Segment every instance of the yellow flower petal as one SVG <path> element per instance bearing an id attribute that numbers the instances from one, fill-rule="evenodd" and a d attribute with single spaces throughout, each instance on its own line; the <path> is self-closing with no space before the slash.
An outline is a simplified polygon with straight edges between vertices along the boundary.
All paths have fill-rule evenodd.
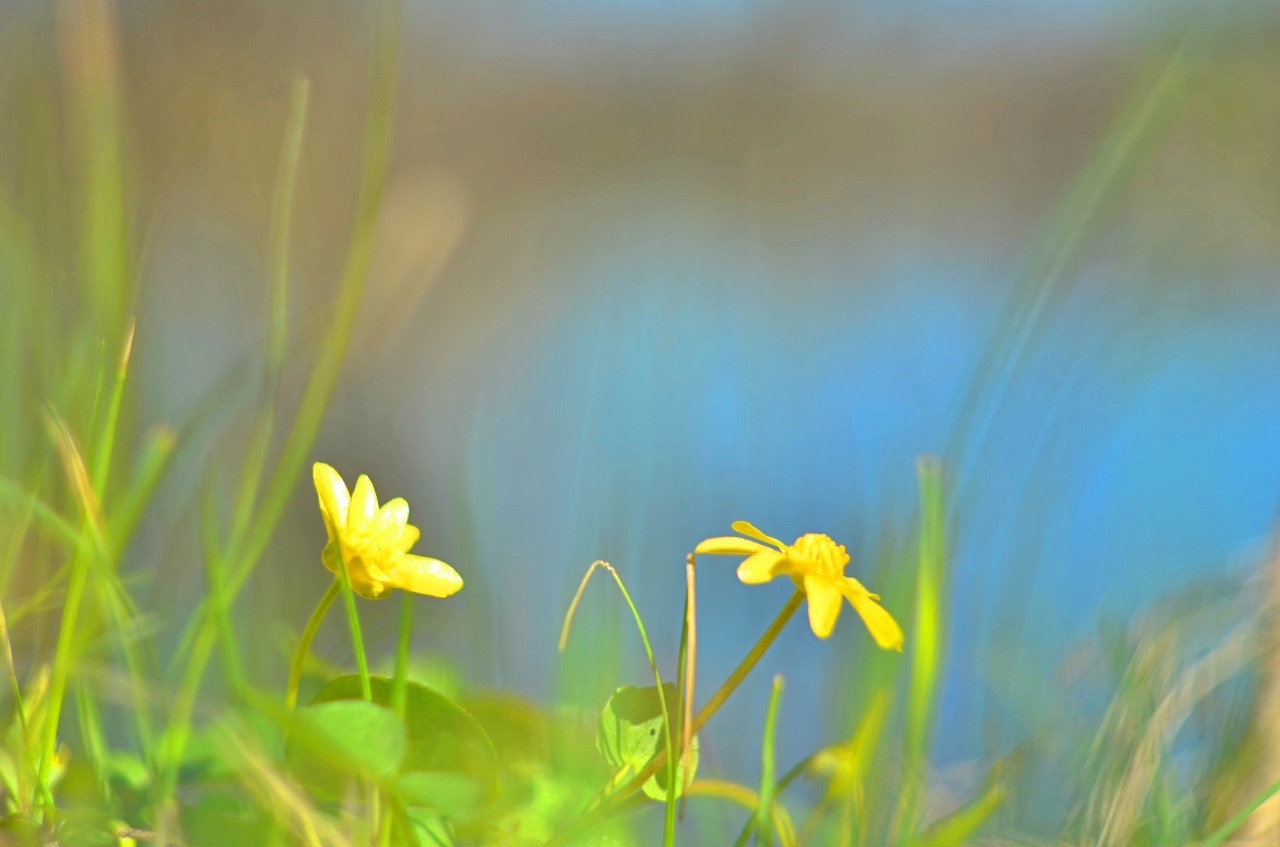
<path id="1" fill-rule="evenodd" d="M 902 650 L 904 635 L 896 620 L 881 606 L 876 601 L 876 596 L 869 593 L 856 579 L 846 577 L 841 586 L 841 591 L 849 600 L 864 622 L 878 646 L 884 649 Z"/>
<path id="2" fill-rule="evenodd" d="M 376 568 L 372 568 L 359 556 L 354 556 L 348 559 L 348 571 L 353 591 L 368 599 L 378 599 L 386 596 L 391 590 L 391 586 L 386 584 L 385 575 Z"/>
<path id="3" fill-rule="evenodd" d="M 349 494 L 345 483 L 335 469 L 324 463 L 318 462 L 313 465 L 313 480 L 319 499 L 319 505 L 330 541 L 336 539 L 340 527 L 345 529 L 349 502 Z"/>
<path id="4" fill-rule="evenodd" d="M 767 582 L 774 578 L 781 570 L 785 569 L 787 558 L 785 554 L 758 545 L 760 550 L 743 561 L 737 569 L 737 577 L 745 584 L 759 584 Z"/>
<path id="5" fill-rule="evenodd" d="M 400 553 L 407 553 L 419 539 L 420 533 L 418 528 L 410 524 L 406 524 L 399 529 L 398 533 L 394 536 L 386 543 L 389 548 Z"/>
<path id="6" fill-rule="evenodd" d="M 390 582 L 396 587 L 417 593 L 438 597 L 447 597 L 462 588 L 463 580 L 451 566 L 437 559 L 407 554 L 397 557 L 393 572 L 389 576 Z"/>
<path id="7" fill-rule="evenodd" d="M 341 544 L 336 540 L 331 540 L 324 548 L 322 552 L 322 563 L 330 572 L 337 573 L 342 561 L 341 554 Z"/>
<path id="8" fill-rule="evenodd" d="M 841 591 L 831 580 L 813 576 L 806 576 L 803 581 L 808 601 L 808 611 L 811 628 L 817 637 L 824 639 L 830 636 L 836 623 L 842 603 Z"/>
<path id="9" fill-rule="evenodd" d="M 346 529 L 351 532 L 356 532 L 364 528 L 377 512 L 378 506 L 376 495 L 372 483 L 367 475 L 360 475 L 351 494 L 351 500 L 347 515 Z"/>
<path id="10" fill-rule="evenodd" d="M 403 498 L 395 498 L 380 506 L 366 530 L 381 543 L 387 546 L 397 538 L 401 530 L 407 523 L 409 515 L 409 505 Z"/>
<path id="11" fill-rule="evenodd" d="M 766 534 L 761 531 L 749 522 L 740 520 L 732 523 L 731 527 L 734 531 L 749 536 L 778 548 L 781 552 L 787 548 L 780 540 Z"/>
<path id="12" fill-rule="evenodd" d="M 697 545 L 694 552 L 698 554 L 714 554 L 745 555 L 749 556 L 762 551 L 768 551 L 769 548 L 751 540 L 735 537 L 717 537 L 704 540 Z"/>

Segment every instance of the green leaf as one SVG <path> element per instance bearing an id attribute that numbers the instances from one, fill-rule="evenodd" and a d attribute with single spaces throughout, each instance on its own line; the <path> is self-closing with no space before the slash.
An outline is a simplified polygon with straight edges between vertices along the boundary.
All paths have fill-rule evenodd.
<path id="1" fill-rule="evenodd" d="M 294 773 L 314 788 L 339 793 L 348 776 L 377 780 L 396 771 L 406 755 L 406 733 L 404 724 L 394 712 L 384 706 L 358 699 L 314 703 L 298 710 L 286 742 L 286 759 Z"/>
<path id="2" fill-rule="evenodd" d="M 662 705 L 665 700 L 669 714 L 679 714 L 678 699 L 673 682 L 662 685 L 661 694 L 656 686 L 643 687 L 623 686 L 615 690 L 602 711 L 597 734 L 597 748 L 608 763 L 617 769 L 642 770 L 658 751 L 665 748 Z M 682 787 L 692 780 L 698 765 L 698 738 L 694 736 L 688 755 L 679 767 L 677 797 L 682 793 Z M 643 792 L 652 799 L 665 801 L 668 770 L 664 766 L 642 786 Z M 672 734 L 679 738 L 678 726 Z"/>
<path id="3" fill-rule="evenodd" d="M 475 813 L 483 802 L 483 791 L 474 779 L 458 774 L 435 771 L 415 771 L 401 775 L 394 779 L 393 784 L 401 800 L 408 806 L 431 808 L 447 812 L 449 817 L 467 817 Z"/>
<path id="4" fill-rule="evenodd" d="M 456 703 L 424 685 L 409 680 L 406 690 L 403 757 L 399 764 L 397 783 L 401 783 L 405 775 L 422 773 L 465 779 L 471 783 L 477 798 L 475 806 L 491 801 L 498 793 L 498 757 L 492 742 L 482 726 L 469 712 Z M 361 689 L 358 675 L 346 675 L 330 681 L 314 698 L 313 704 L 361 701 Z M 370 681 L 373 703 L 381 707 L 390 707 L 393 684 L 386 677 L 372 676 Z M 416 787 L 421 799 L 430 799 L 421 793 L 429 784 L 439 788 L 447 784 L 456 789 L 457 780 L 423 778 L 403 784 Z M 438 806 L 434 801 L 424 805 Z"/>

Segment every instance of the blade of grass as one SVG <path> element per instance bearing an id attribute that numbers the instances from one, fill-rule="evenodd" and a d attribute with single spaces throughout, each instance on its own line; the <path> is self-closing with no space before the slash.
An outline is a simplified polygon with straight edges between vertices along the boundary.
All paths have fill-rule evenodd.
<path id="1" fill-rule="evenodd" d="M 956 461 L 955 496 L 963 497 L 977 451 L 985 442 L 995 414 L 1002 404 L 1016 368 L 1053 294 L 1064 285 L 1140 162 L 1153 150 L 1189 95 L 1190 60 L 1181 46 L 1149 77 L 1139 82 L 1049 219 L 995 331 L 983 351 L 960 411 L 946 455 Z M 962 457 L 965 444 L 974 447 Z"/>
<path id="2" fill-rule="evenodd" d="M 914 619 L 914 634 L 911 640 L 911 668 L 904 729 L 904 782 L 898 812 L 898 845 L 907 845 L 915 831 L 919 800 L 922 795 L 930 732 L 942 646 L 942 598 L 945 594 L 945 522 L 942 500 L 941 469 L 937 459 L 922 456 L 917 465 L 919 491 L 920 521 L 917 536 L 916 604 Z"/>
<path id="3" fill-rule="evenodd" d="M 210 601 L 215 619 L 225 676 L 232 690 L 238 693 L 242 691 L 245 683 L 245 676 L 239 648 L 231 618 L 230 605 L 226 590 L 225 561 L 218 546 L 221 530 L 216 505 L 217 471 L 211 471 L 204 486 L 202 516 L 202 541 L 204 552 L 202 559 L 210 592 Z"/>
<path id="4" fill-rule="evenodd" d="M 20 516 L 28 514 L 47 530 L 69 544 L 73 549 L 83 540 L 80 531 L 50 506 L 39 498 L 37 491 L 27 489 L 27 487 L 8 479 L 0 478 L 0 499 L 12 504 Z M 21 517 L 15 523 L 20 526 L 26 523 L 26 519 Z"/>
<path id="5" fill-rule="evenodd" d="M 112 389 L 108 399 L 106 414 L 91 455 L 91 462 L 93 466 L 92 489 L 100 502 L 103 498 L 108 480 L 117 431 L 134 339 L 135 325 L 134 321 L 130 320 L 125 331 L 125 335 L 120 354 L 117 359 Z"/>
<path id="6" fill-rule="evenodd" d="M 1244 807 L 1205 840 L 1199 843 L 1199 847 L 1219 847 L 1223 844 L 1243 825 L 1247 818 L 1260 808 L 1266 802 L 1280 793 L 1280 779 L 1269 786 L 1252 801 Z"/>
<path id="7" fill-rule="evenodd" d="M 20 743 L 16 745 L 18 792 L 17 800 L 19 813 L 25 814 L 28 808 L 29 789 L 28 783 L 29 769 L 26 753 L 32 742 L 21 686 L 14 661 L 11 640 L 2 601 L 0 603 L 0 643 L 3 647 L 6 673 L 11 686 L 15 711 L 21 736 Z"/>
<path id="8" fill-rule="evenodd" d="M 146 439 L 142 454 L 136 464 L 133 479 L 110 516 L 110 551 L 113 560 L 119 560 L 140 519 L 146 505 L 153 495 L 173 454 L 176 438 L 173 429 L 167 426 L 159 426 L 150 431 Z"/>
<path id="9" fill-rule="evenodd" d="M 73 553 L 62 617 L 60 622 L 42 731 L 37 787 L 48 794 L 62 706 L 76 652 L 75 638 L 91 559 L 94 553 Z M 71 488 L 78 495 L 83 512 L 82 532 L 91 542 L 88 546 L 95 552 L 102 550 L 101 522 L 100 513 L 81 455 L 69 430 L 52 412 L 46 412 L 46 423 L 59 454 Z"/>
<path id="10" fill-rule="evenodd" d="M 259 404 L 245 460 L 242 466 L 236 513 L 232 525 L 231 538 L 241 537 L 249 523 L 259 490 L 274 427 L 287 342 L 287 308 L 289 273 L 289 250 L 292 239 L 292 222 L 297 179 L 308 108 L 310 83 L 308 78 L 301 76 L 294 79 L 273 194 L 270 231 L 270 314 Z"/>
<path id="11" fill-rule="evenodd" d="M 677 779 L 675 751 L 671 718 L 660 672 L 642 619 L 620 576 L 611 564 L 602 560 L 596 560 L 589 566 L 572 601 L 563 623 L 559 648 L 562 653 L 566 645 L 574 613 L 589 580 L 597 568 L 603 568 L 610 573 L 633 616 L 647 658 L 657 691 L 663 719 L 665 747 L 668 766 L 668 786 L 673 786 Z M 667 815 L 664 820 L 663 846 L 670 847 L 674 842 L 674 815 Z"/>
<path id="12" fill-rule="evenodd" d="M 912 841 L 912 847 L 958 847 L 967 844 L 1005 800 L 1007 790 L 1004 782 L 997 777 L 990 780 L 979 795 L 932 825 L 917 838 Z"/>
<path id="13" fill-rule="evenodd" d="M 774 675 L 763 731 L 761 750 L 761 774 L 758 806 L 756 816 L 757 842 L 765 847 L 772 843 L 770 823 L 774 796 L 774 749 L 777 712 L 783 687 L 783 678 L 779 675 Z"/>
<path id="14" fill-rule="evenodd" d="M 91 688 L 82 680 L 75 685 L 75 695 L 80 733 L 80 742 L 83 747 L 85 756 L 94 775 L 96 786 L 109 810 L 114 811 L 114 799 L 111 794 L 109 782 L 106 771 L 108 751 L 101 714 Z"/>
<path id="15" fill-rule="evenodd" d="M 94 314 L 97 338 L 110 338 L 122 324 L 128 303 L 127 238 L 123 183 L 123 157 L 121 151 L 121 61 L 114 9 L 108 0 L 86 0 L 82 2 L 58 4 L 59 45 L 69 98 L 72 122 L 84 187 L 81 249 L 82 281 Z"/>

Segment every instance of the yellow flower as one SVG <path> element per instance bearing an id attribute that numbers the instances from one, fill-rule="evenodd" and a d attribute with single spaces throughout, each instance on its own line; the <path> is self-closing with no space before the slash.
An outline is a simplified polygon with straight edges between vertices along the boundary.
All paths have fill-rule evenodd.
<path id="1" fill-rule="evenodd" d="M 340 475 L 328 464 L 314 463 L 313 476 L 329 540 L 322 554 L 322 562 L 331 571 L 337 574 L 340 563 L 346 563 L 353 590 L 367 598 L 374 599 L 386 596 L 394 588 L 437 597 L 447 597 L 460 589 L 464 582 L 453 568 L 441 561 L 407 553 L 419 537 L 419 530 L 408 523 L 409 507 L 404 499 L 396 498 L 379 507 L 373 485 L 367 476 L 361 474 L 350 494 Z"/>
<path id="2" fill-rule="evenodd" d="M 850 560 L 844 546 L 836 543 L 827 535 L 814 533 L 804 534 L 789 546 L 765 534 L 748 522 L 738 521 L 732 524 L 733 530 L 757 540 L 730 536 L 707 539 L 697 545 L 694 553 L 740 555 L 748 557 L 738 566 L 737 575 L 746 584 L 761 584 L 781 575 L 788 575 L 807 595 L 810 626 L 818 638 L 827 638 L 834 629 L 841 607 L 842 597 L 847 599 L 862 618 L 880 648 L 902 650 L 903 632 L 890 614 L 877 602 L 880 598 L 866 589 L 857 579 L 843 575 L 844 567 Z"/>

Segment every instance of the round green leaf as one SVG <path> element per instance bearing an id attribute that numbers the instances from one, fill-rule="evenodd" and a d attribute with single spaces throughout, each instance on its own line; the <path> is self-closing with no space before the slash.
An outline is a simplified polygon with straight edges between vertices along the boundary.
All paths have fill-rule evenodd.
<path id="1" fill-rule="evenodd" d="M 443 774 L 466 779 L 474 785 L 478 805 L 494 798 L 498 790 L 498 757 L 492 742 L 482 726 L 469 712 L 448 698 L 421 684 L 409 681 L 406 685 L 405 721 L 405 749 L 398 771 L 401 776 L 417 773 Z M 353 674 L 335 679 L 322 688 L 313 700 L 314 704 L 355 700 L 361 697 L 360 679 Z M 394 682 L 377 676 L 370 678 L 373 703 L 390 708 Z M 447 783 L 457 784 L 444 779 L 433 784 L 438 788 Z M 422 789 L 432 781 L 425 778 L 417 784 Z"/>
<path id="2" fill-rule="evenodd" d="M 466 817 L 474 814 L 484 799 L 481 787 L 471 778 L 457 774 L 434 771 L 414 771 L 396 777 L 393 784 L 401 799 L 408 806 L 432 808 L 444 812 L 450 817 Z"/>
<path id="3" fill-rule="evenodd" d="M 313 787 L 338 793 L 348 777 L 379 779 L 397 770 L 405 756 L 407 735 L 404 724 L 392 710 L 378 704 L 356 699 L 314 703 L 298 710 L 285 743 L 286 759 L 294 773 Z"/>
<path id="4" fill-rule="evenodd" d="M 610 766 L 640 771 L 666 744 L 662 707 L 665 700 L 668 713 L 674 717 L 680 713 L 674 683 L 665 683 L 660 690 L 657 686 L 642 687 L 623 686 L 615 690 L 602 711 L 597 734 L 597 747 Z M 692 778 L 698 764 L 698 743 L 696 735 L 692 740 L 688 756 L 680 766 L 681 778 L 678 782 L 677 797 Z M 666 799 L 667 769 L 663 767 L 643 785 L 645 795 L 660 800 Z M 672 731 L 678 744 L 679 728 Z"/>

